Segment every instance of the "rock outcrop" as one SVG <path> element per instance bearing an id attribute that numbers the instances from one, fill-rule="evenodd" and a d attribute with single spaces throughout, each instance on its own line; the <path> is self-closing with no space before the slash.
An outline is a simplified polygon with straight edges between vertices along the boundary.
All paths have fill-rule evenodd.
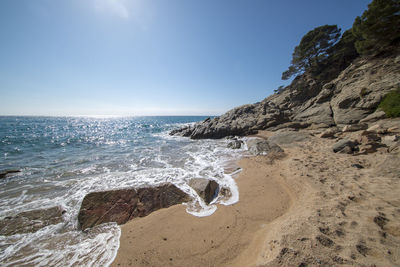
<path id="1" fill-rule="evenodd" d="M 254 155 L 265 155 L 271 152 L 284 152 L 283 149 L 276 144 L 267 140 L 266 140 L 259 138 L 254 138 L 256 139 L 251 139 L 247 141 L 247 146 L 250 153 Z"/>
<path id="2" fill-rule="evenodd" d="M 189 181 L 189 186 L 193 188 L 197 193 L 205 202 L 207 204 L 208 204 L 215 198 L 218 193 L 219 189 L 219 184 L 213 180 L 210 180 L 202 178 L 194 178 Z"/>
<path id="3" fill-rule="evenodd" d="M 30 233 L 38 231 L 38 230 L 47 226 L 57 224 L 62 222 L 63 218 L 64 210 L 60 207 L 50 207 L 52 208 L 45 209 L 33 210 L 20 213 L 14 216 L 6 217 L 0 220 L 0 235 L 5 235 L 5 236 L 17 234 Z"/>
<path id="4" fill-rule="evenodd" d="M 189 201 L 190 197 L 185 193 L 172 184 L 166 184 L 156 187 L 133 189 L 125 189 L 100 192 L 94 192 L 87 195 L 84 197 L 78 216 L 78 221 L 82 230 L 93 227 L 100 224 L 110 222 L 115 222 L 119 224 L 122 224 L 136 217 L 143 217 L 156 210 Z"/>
<path id="5" fill-rule="evenodd" d="M 357 144 L 357 143 L 351 140 L 345 139 L 344 139 L 337 142 L 332 146 L 333 152 L 338 153 L 336 152 L 350 154 L 354 152 L 356 150 Z"/>
<path id="6" fill-rule="evenodd" d="M 235 149 L 240 149 L 242 147 L 243 143 L 243 141 L 241 140 L 235 139 L 235 138 L 230 141 L 229 142 L 227 145 L 228 148 Z"/>
<path id="7" fill-rule="evenodd" d="M 383 117 L 382 111 L 374 113 L 382 98 L 389 92 L 399 86 L 400 76 L 400 51 L 394 51 L 392 55 L 384 57 L 366 58 L 358 58 L 338 75 L 323 84 L 306 73 L 297 77 L 289 86 L 258 103 L 245 105 L 235 108 L 220 116 L 213 119 L 209 118 L 192 126 L 174 130 L 169 134 L 185 136 L 195 139 L 208 138 L 220 138 L 232 135 L 242 136 L 253 134 L 260 130 L 268 129 L 275 130 L 283 127 L 297 129 L 314 125 L 337 126 L 342 126 L 357 123 L 361 120 L 372 121 Z"/>

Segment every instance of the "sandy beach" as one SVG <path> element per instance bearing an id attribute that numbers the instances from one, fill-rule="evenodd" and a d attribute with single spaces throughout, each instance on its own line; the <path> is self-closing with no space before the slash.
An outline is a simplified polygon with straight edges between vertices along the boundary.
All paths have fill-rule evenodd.
<path id="1" fill-rule="evenodd" d="M 239 163 L 243 170 L 237 179 L 240 195 L 239 203 L 229 206 L 218 206 L 218 210 L 211 216 L 200 218 L 186 213 L 184 204 L 157 211 L 144 218 L 136 219 L 122 226 L 121 242 L 118 254 L 112 266 L 289 266 L 310 266 L 343 264 L 361 266 L 395 266 L 399 263 L 400 247 L 399 198 L 400 192 L 398 156 L 379 151 L 373 154 L 355 156 L 342 154 L 336 154 L 331 151 L 332 140 L 310 136 L 309 140 L 281 146 L 285 149 L 285 156 L 275 154 L 241 159 Z M 259 132 L 260 137 L 270 136 L 272 132 Z M 362 169 L 356 168 L 353 164 L 362 165 Z"/>
<path id="2" fill-rule="evenodd" d="M 207 217 L 196 217 L 187 213 L 184 205 L 179 205 L 157 211 L 146 217 L 134 220 L 122 226 L 121 245 L 113 266 L 163 266 L 167 265 L 174 266 L 224 266 L 231 265 L 244 266 L 241 264 L 256 260 L 261 251 L 260 250 L 267 224 L 285 213 L 290 207 L 293 198 L 292 193 L 287 186 L 274 177 L 270 170 L 281 168 L 279 164 L 270 165 L 266 158 L 262 157 L 242 159 L 238 164 L 244 169 L 237 181 L 240 189 L 240 199 L 238 203 L 228 206 L 219 205 L 215 213 Z"/>

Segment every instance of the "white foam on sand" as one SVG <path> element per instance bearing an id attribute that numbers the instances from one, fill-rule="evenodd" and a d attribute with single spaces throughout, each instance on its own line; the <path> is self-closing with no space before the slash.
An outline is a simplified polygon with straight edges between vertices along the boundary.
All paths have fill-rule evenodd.
<path id="1" fill-rule="evenodd" d="M 119 247 L 120 227 L 114 223 L 101 225 L 83 232 L 78 229 L 77 217 L 81 203 L 85 195 L 91 192 L 125 188 L 136 188 L 150 186 L 155 186 L 165 183 L 172 183 L 191 196 L 193 201 L 185 204 L 187 212 L 198 217 L 211 216 L 217 209 L 217 204 L 230 205 L 239 201 L 239 191 L 234 178 L 240 169 L 226 175 L 223 165 L 228 161 L 238 160 L 246 150 L 245 146 L 240 149 L 234 150 L 227 147 L 229 140 L 191 140 L 187 138 L 169 136 L 167 132 L 163 132 L 156 135 L 162 139 L 157 146 L 148 148 L 137 162 L 130 162 L 126 170 L 112 171 L 106 166 L 87 166 L 81 169 L 74 170 L 74 175 L 65 179 L 58 179 L 52 182 L 58 187 L 66 189 L 63 194 L 56 194 L 45 197 L 38 197 L 28 196 L 24 190 L 22 194 L 15 196 L 12 200 L 15 205 L 9 208 L 5 207 L 0 213 L 1 217 L 21 211 L 45 208 L 56 205 L 61 206 L 65 209 L 64 219 L 66 223 L 48 226 L 34 233 L 9 236 L 0 236 L 0 261 L 3 266 L 27 265 L 44 266 L 107 266 L 113 262 Z M 194 178 L 204 178 L 216 181 L 223 188 L 229 189 L 230 197 L 218 197 L 208 206 L 187 183 Z M 173 140 L 183 144 L 178 147 L 169 144 Z M 104 169 L 100 174 L 98 169 Z"/>

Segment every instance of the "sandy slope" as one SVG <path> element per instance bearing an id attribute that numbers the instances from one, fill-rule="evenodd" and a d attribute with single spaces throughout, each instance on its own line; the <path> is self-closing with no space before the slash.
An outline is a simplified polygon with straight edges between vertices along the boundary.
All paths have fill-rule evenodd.
<path id="1" fill-rule="evenodd" d="M 332 153 L 331 146 L 335 141 L 313 137 L 309 141 L 284 146 L 286 157 L 274 160 L 269 157 L 257 157 L 242 159 L 239 164 L 244 170 L 238 179 L 240 202 L 231 206 L 219 206 L 217 211 L 212 216 L 200 218 L 187 214 L 183 205 L 160 210 L 146 217 L 131 221 L 122 227 L 121 245 L 113 266 L 265 266 L 330 266 L 335 265 L 374 266 L 400 266 L 400 157 L 383 151 L 367 155 L 356 156 Z M 363 170 L 351 166 L 355 163 L 363 165 Z M 259 134 L 266 136 L 272 133 L 263 132 Z"/>

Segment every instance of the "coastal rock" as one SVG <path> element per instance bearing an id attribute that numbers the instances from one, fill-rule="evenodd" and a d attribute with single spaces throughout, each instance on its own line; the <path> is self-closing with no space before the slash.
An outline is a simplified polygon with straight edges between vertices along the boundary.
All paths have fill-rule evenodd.
<path id="1" fill-rule="evenodd" d="M 256 139 L 251 139 L 247 141 L 247 146 L 250 153 L 254 155 L 265 155 L 270 152 L 283 152 L 283 149 L 276 144 L 267 140 L 262 139 L 258 138 L 254 138 Z"/>
<path id="2" fill-rule="evenodd" d="M 361 124 L 355 124 L 343 126 L 345 127 L 341 130 L 344 132 L 352 132 L 357 131 L 364 130 L 368 128 L 368 125 L 364 123 L 359 123 Z"/>
<path id="3" fill-rule="evenodd" d="M 330 125 L 334 125 L 335 123 L 333 117 L 333 115 L 329 101 L 325 103 L 321 104 L 315 104 L 310 107 L 309 107 L 295 115 L 293 119 L 297 121 L 302 121 L 311 124 L 317 124 L 324 123 Z"/>
<path id="4" fill-rule="evenodd" d="M 394 145 L 400 141 L 400 136 L 396 135 L 387 135 L 389 136 L 384 136 L 382 139 L 382 143 L 389 147 L 393 146 Z"/>
<path id="5" fill-rule="evenodd" d="M 174 185 L 170 184 L 166 184 L 156 187 L 134 189 L 125 189 L 90 193 L 83 199 L 78 216 L 78 221 L 82 230 L 93 227 L 100 224 L 108 222 L 115 222 L 118 224 L 122 224 L 136 217 L 143 217 L 158 209 L 169 207 L 173 205 L 191 200 L 189 196 Z"/>
<path id="6" fill-rule="evenodd" d="M 170 134 L 175 135 L 187 136 L 193 139 L 210 138 L 221 138 L 231 135 L 241 136 L 255 134 L 258 130 L 299 129 L 306 125 L 321 124 L 330 126 L 341 125 L 349 125 L 358 123 L 365 118 L 364 122 L 369 122 L 385 117 L 382 111 L 375 112 L 380 102 L 386 94 L 397 87 L 400 79 L 400 64 L 398 64 L 398 49 L 390 55 L 384 57 L 364 58 L 356 59 L 344 69 L 339 69 L 334 73 L 329 73 L 329 80 L 319 80 L 315 78 L 311 74 L 306 72 L 296 77 L 290 85 L 261 101 L 254 104 L 244 105 L 233 109 L 218 117 L 200 122 L 191 127 L 173 130 Z"/>
<path id="7" fill-rule="evenodd" d="M 333 152 L 338 153 L 336 152 L 349 154 L 355 151 L 356 145 L 357 145 L 356 142 L 347 139 L 343 139 L 339 141 L 332 146 Z"/>
<path id="8" fill-rule="evenodd" d="M 375 133 L 367 131 L 363 131 L 360 136 L 361 137 L 357 140 L 360 144 L 359 149 L 359 153 L 357 154 L 365 154 L 372 153 L 376 152 L 378 148 L 385 146 L 385 145 L 381 143 L 381 137 L 379 136 Z"/>
<path id="9" fill-rule="evenodd" d="M 272 127 L 268 130 L 276 131 L 282 129 L 296 129 L 294 130 L 303 129 L 309 127 L 311 124 L 307 122 L 287 122 L 274 127 Z"/>
<path id="10" fill-rule="evenodd" d="M 0 172 L 0 179 L 6 178 L 6 176 L 10 174 L 18 173 L 21 171 L 19 170 L 8 170 Z"/>
<path id="11" fill-rule="evenodd" d="M 274 135 L 268 138 L 268 141 L 280 145 L 287 144 L 291 144 L 297 142 L 302 142 L 310 139 L 310 135 L 306 133 L 301 132 L 287 131 L 283 131 L 281 132 L 275 133 Z"/>
<path id="12" fill-rule="evenodd" d="M 229 148 L 234 149 L 240 149 L 243 143 L 243 141 L 239 140 L 233 140 L 231 141 L 227 144 L 228 149 Z"/>
<path id="13" fill-rule="evenodd" d="M 194 178 L 189 181 L 189 186 L 193 188 L 197 193 L 205 202 L 207 204 L 209 204 L 215 197 L 218 193 L 219 188 L 219 184 L 213 180 L 210 180 L 202 178 Z"/>
<path id="14" fill-rule="evenodd" d="M 377 125 L 374 125 L 368 128 L 366 131 L 370 133 L 384 134 L 387 133 L 387 129 L 383 127 L 379 124 L 375 124 Z"/>
<path id="15" fill-rule="evenodd" d="M 333 127 L 331 128 L 330 128 L 321 133 L 319 137 L 322 138 L 331 138 L 335 136 L 335 134 L 339 132 L 338 128 L 337 127 Z"/>
<path id="16" fill-rule="evenodd" d="M 335 84 L 335 89 L 330 102 L 334 116 L 335 124 L 349 124 L 356 123 L 375 111 L 383 97 L 389 92 L 398 86 L 400 78 L 400 65 L 395 63 L 396 59 L 396 55 L 385 58 L 363 59 L 361 58 L 356 60 L 332 82 Z"/>
<path id="17" fill-rule="evenodd" d="M 386 118 L 386 113 L 384 111 L 378 110 L 377 111 L 371 114 L 364 118 L 365 119 L 360 120 L 361 123 L 370 122 L 374 122 L 378 120 Z"/>
<path id="18" fill-rule="evenodd" d="M 47 226 L 62 223 L 63 219 L 62 215 L 66 212 L 59 206 L 45 209 L 33 210 L 20 213 L 14 216 L 6 217 L 0 220 L 0 235 L 4 235 L 7 236 L 17 234 L 30 233 L 35 232 Z"/>

